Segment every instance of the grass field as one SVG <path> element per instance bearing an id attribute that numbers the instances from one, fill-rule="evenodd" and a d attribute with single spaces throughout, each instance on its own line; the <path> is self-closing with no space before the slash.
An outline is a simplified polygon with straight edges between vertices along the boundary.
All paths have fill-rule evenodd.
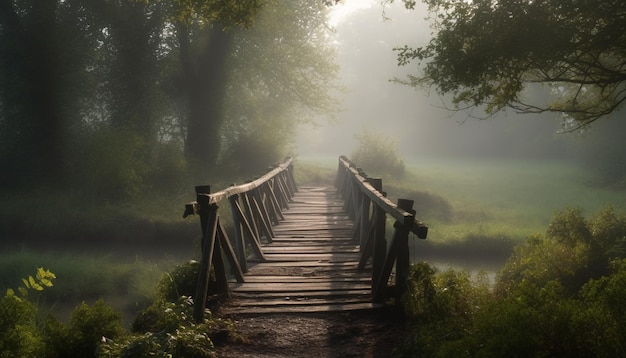
<path id="1" fill-rule="evenodd" d="M 433 224 L 431 239 L 448 240 L 462 239 L 467 233 L 504 234 L 511 237 L 523 239 L 529 235 L 544 232 L 554 212 L 569 207 L 581 207 L 587 215 L 592 214 L 608 204 L 612 205 L 619 211 L 626 210 L 626 193 L 593 186 L 594 179 L 593 174 L 565 162 L 549 161 L 514 161 L 492 160 L 475 161 L 449 160 L 425 160 L 409 165 L 411 176 L 402 182 L 402 186 L 412 186 L 416 189 L 441 196 L 451 205 L 453 215 L 450 221 L 446 222 L 436 217 L 424 217 L 423 220 Z"/>
<path id="2" fill-rule="evenodd" d="M 524 241 L 528 236 L 545 232 L 554 212 L 570 207 L 580 207 L 588 217 L 607 205 L 612 205 L 617 211 L 626 212 L 626 192 L 602 188 L 591 184 L 597 181 L 594 174 L 566 162 L 558 161 L 533 161 L 485 159 L 481 160 L 441 159 L 406 160 L 407 174 L 402 178 L 391 178 L 379 173 L 369 173 L 372 177 L 378 175 L 383 176 L 383 188 L 394 202 L 397 198 L 414 199 L 418 218 L 430 226 L 427 241 L 413 240 L 411 249 L 416 252 L 416 258 L 439 259 L 457 261 L 485 260 L 491 257 L 500 262 L 508 256 L 514 244 Z M 335 172 L 338 160 L 330 158 L 302 157 L 296 165 L 296 174 L 300 167 L 317 167 L 320 171 Z"/>
<path id="3" fill-rule="evenodd" d="M 596 181 L 593 174 L 565 162 L 541 161 L 424 159 L 407 162 L 407 174 L 402 178 L 383 177 L 383 188 L 394 202 L 397 198 L 414 199 L 418 218 L 429 226 L 428 240 L 411 239 L 410 247 L 415 261 L 427 260 L 438 267 L 452 266 L 474 270 L 484 268 L 493 273 L 498 270 L 515 245 L 531 235 L 545 232 L 554 212 L 569 207 L 580 207 L 588 217 L 607 205 L 613 205 L 618 212 L 626 211 L 626 193 L 591 185 Z M 75 201 L 59 197 L 50 208 L 33 206 L 31 224 L 53 229 L 55 222 L 59 231 L 36 242 L 37 246 L 20 250 L 19 241 L 10 246 L 5 236 L 5 250 L 0 252 L 0 289 L 19 286 L 21 280 L 42 266 L 57 274 L 55 286 L 46 293 L 45 299 L 51 310 L 67 314 L 80 301 L 108 297 L 117 308 L 127 312 L 126 319 L 132 319 L 133 312 L 149 304 L 157 281 L 173 265 L 183 263 L 197 254 L 198 222 L 194 219 L 180 220 L 182 205 L 194 196 L 178 194 L 171 198 L 161 197 L 121 209 L 102 207 L 90 210 L 74 210 Z M 337 166 L 337 158 L 300 157 L 295 162 L 296 181 L 300 185 L 333 185 Z M 78 236 L 85 239 L 68 245 L 62 240 L 66 231 L 78 230 Z M 37 201 L 23 199 L 8 201 L 4 214 L 10 214 L 11 201 L 28 207 Z M 84 252 L 75 245 L 88 242 Z M 94 240 L 106 244 L 91 246 Z M 106 242 L 116 242 L 110 249 Z"/>

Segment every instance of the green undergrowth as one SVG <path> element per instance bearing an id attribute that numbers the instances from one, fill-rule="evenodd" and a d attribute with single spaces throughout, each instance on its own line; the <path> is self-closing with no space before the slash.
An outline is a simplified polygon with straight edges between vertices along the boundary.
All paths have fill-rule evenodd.
<path id="1" fill-rule="evenodd" d="M 228 341 L 237 341 L 241 339 L 235 332 L 232 321 L 214 317 L 207 308 L 202 319 L 193 319 L 193 301 L 188 292 L 197 280 L 197 262 L 178 266 L 166 274 L 157 275 L 157 281 L 151 289 L 152 295 L 149 305 L 144 307 L 129 326 L 123 327 L 123 314 L 103 299 L 99 299 L 92 303 L 80 302 L 74 307 L 65 321 L 59 320 L 57 316 L 49 314 L 41 302 L 43 297 L 49 297 L 49 291 L 56 289 L 67 290 L 62 281 L 76 277 L 59 275 L 42 267 L 38 267 L 14 286 L 8 287 L 4 296 L 0 296 L 0 329 L 3 333 L 0 337 L 0 357 L 39 357 L 46 358 L 69 357 L 161 357 L 199 358 L 215 357 L 215 346 Z M 107 273 L 119 279 L 119 275 Z"/>
<path id="2" fill-rule="evenodd" d="M 426 263 L 415 264 L 411 269 L 407 290 L 402 299 L 407 319 L 408 338 L 394 352 L 397 357 L 605 357 L 624 356 L 624 344 L 626 337 L 624 302 L 626 298 L 626 216 L 609 206 L 586 218 L 580 209 L 568 209 L 555 213 L 544 234 L 530 237 L 518 245 L 496 277 L 495 282 L 490 282 L 485 275 L 472 276 L 466 271 L 451 270 L 439 271 Z"/>

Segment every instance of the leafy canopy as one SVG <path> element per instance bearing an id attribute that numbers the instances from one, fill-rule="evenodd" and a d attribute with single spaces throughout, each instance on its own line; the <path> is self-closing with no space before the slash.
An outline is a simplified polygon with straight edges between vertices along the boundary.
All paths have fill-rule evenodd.
<path id="1" fill-rule="evenodd" d="M 427 45 L 415 48 L 406 46 L 396 49 L 400 66 L 416 61 L 423 65 L 423 74 L 410 76 L 402 82 L 415 86 L 421 85 L 434 86 L 439 93 L 452 95 L 454 107 L 485 105 L 487 113 L 491 114 L 507 107 L 522 113 L 556 112 L 564 114 L 565 124 L 572 130 L 578 129 L 617 110 L 626 99 L 626 2 L 619 0 L 598 1 L 594 0 L 422 0 L 428 7 L 433 26 L 432 38 Z M 540 86 L 549 88 L 552 94 L 548 100 L 529 100 L 523 91 Z M 416 1 L 403 0 L 407 8 L 415 8 Z"/>

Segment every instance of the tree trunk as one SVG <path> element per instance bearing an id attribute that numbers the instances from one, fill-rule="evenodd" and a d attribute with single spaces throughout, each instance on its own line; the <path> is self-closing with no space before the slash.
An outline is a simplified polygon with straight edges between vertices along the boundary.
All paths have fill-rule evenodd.
<path id="1" fill-rule="evenodd" d="M 231 54 L 233 39 L 232 33 L 216 26 L 206 29 L 208 37 L 199 55 L 194 57 L 191 50 L 191 42 L 188 29 L 184 26 L 178 26 L 178 36 L 180 47 L 180 57 L 183 70 L 185 91 L 188 109 L 187 118 L 187 129 L 185 147 L 186 158 L 191 162 L 204 168 L 215 165 L 221 147 L 220 128 L 223 121 L 223 104 L 228 76 L 228 60 Z"/>
<path id="2" fill-rule="evenodd" d="M 25 179 L 61 179 L 66 168 L 64 164 L 63 127 L 58 81 L 58 65 L 56 49 L 56 11 L 58 2 L 51 0 L 34 2 L 27 16 L 29 21 L 24 25 L 10 1 L 2 0 L 0 4 L 0 12 L 4 13 L 0 19 L 5 38 L 11 38 L 11 43 L 19 46 L 4 49 L 6 71 L 12 73 L 9 84 L 4 84 L 3 100 L 11 104 L 11 110 L 5 113 L 5 126 L 13 132 L 4 134 L 10 137 L 11 144 L 2 155 L 13 156 L 7 160 L 3 158 L 4 163 L 11 163 L 14 178 Z"/>

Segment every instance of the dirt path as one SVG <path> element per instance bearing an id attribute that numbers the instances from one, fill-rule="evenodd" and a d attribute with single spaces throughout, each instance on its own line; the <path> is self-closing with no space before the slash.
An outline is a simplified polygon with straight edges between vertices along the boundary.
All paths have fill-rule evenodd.
<path id="1" fill-rule="evenodd" d="M 218 357 L 240 357 L 244 358 L 289 357 L 390 357 L 392 349 L 405 338 L 404 323 L 400 314 L 390 309 L 379 309 L 366 311 L 337 312 L 306 314 L 273 314 L 243 317 L 231 317 L 237 330 L 243 337 L 244 343 L 230 343 L 224 346 L 218 347 Z"/>

